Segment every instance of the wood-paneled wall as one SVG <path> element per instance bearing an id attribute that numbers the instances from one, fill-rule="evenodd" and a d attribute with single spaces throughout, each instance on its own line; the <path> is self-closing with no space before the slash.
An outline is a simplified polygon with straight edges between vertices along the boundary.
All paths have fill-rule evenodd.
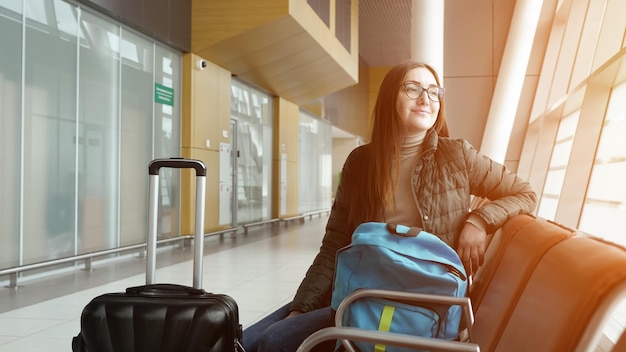
<path id="1" fill-rule="evenodd" d="M 184 54 L 183 59 L 183 76 L 182 142 L 182 156 L 203 161 L 207 167 L 205 215 L 205 232 L 217 230 L 225 227 L 219 225 L 219 187 L 220 143 L 231 143 L 230 134 L 230 110 L 231 76 L 230 72 L 208 61 L 205 68 L 201 70 L 197 68 L 197 62 L 202 59 L 194 54 Z M 182 180 L 181 230 L 182 234 L 192 234 L 194 230 L 195 184 L 195 174 L 191 171 L 183 171 Z"/>
<path id="2" fill-rule="evenodd" d="M 273 217 L 289 217 L 298 215 L 298 167 L 299 145 L 298 141 L 299 131 L 299 122 L 300 110 L 298 106 L 280 97 L 274 98 L 274 149 L 273 153 L 274 161 L 274 181 L 273 188 L 275 192 L 273 199 Z M 286 155 L 286 178 L 281 178 L 281 161 L 282 155 Z M 286 205 L 285 213 L 281 213 L 281 190 L 285 187 Z M 285 185 L 281 184 L 281 181 L 286 181 Z"/>

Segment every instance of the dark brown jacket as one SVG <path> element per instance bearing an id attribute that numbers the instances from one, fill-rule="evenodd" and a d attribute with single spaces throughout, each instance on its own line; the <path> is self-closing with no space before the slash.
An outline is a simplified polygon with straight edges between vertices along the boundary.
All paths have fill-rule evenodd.
<path id="1" fill-rule="evenodd" d="M 455 249 L 461 229 L 470 211 L 470 195 L 486 198 L 491 201 L 472 212 L 482 218 L 487 225 L 487 233 L 492 233 L 502 226 L 507 219 L 518 214 L 532 212 L 536 204 L 536 196 L 529 184 L 521 179 L 501 165 L 482 155 L 465 140 L 439 137 L 432 129 L 427 135 L 423 143 L 423 152 L 413 172 L 412 182 L 417 201 L 422 224 L 425 231 L 435 234 Z M 349 244 L 354 230 L 361 223 L 368 221 L 382 221 L 382 219 L 369 219 L 357 216 L 353 219 L 349 219 L 348 210 L 359 206 L 363 202 L 361 189 L 369 184 L 366 178 L 370 152 L 370 145 L 365 145 L 354 149 L 345 162 L 342 173 L 342 179 L 337 191 L 320 250 L 299 288 L 289 309 L 305 312 L 329 306 L 334 277 L 335 257 L 337 250 Z"/>

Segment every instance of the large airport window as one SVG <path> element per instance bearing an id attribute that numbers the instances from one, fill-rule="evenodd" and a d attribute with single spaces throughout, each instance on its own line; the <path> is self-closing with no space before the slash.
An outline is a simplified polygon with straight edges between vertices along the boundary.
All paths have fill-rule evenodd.
<path id="1" fill-rule="evenodd" d="M 574 137 L 579 119 L 580 111 L 576 111 L 561 120 L 559 126 L 545 182 L 537 213 L 541 217 L 554 220 L 565 175 L 572 148 Z"/>
<path id="2" fill-rule="evenodd" d="M 579 229 L 592 234 L 600 235 L 609 240 L 626 246 L 626 238 L 623 234 L 623 230 L 626 226 L 626 188 L 623 183 L 626 178 L 626 143 L 623 142 L 626 135 L 626 80 L 613 89 L 607 109 L 600 139 L 596 153 L 596 156 L 588 186 L 580 220 Z"/>
<path id="3" fill-rule="evenodd" d="M 271 218 L 272 200 L 272 115 L 272 98 L 269 94 L 249 86 L 238 80 L 232 80 L 231 116 L 236 122 L 236 131 L 232 131 L 237 154 L 235 170 L 237 177 L 235 181 L 236 202 L 235 217 L 237 223 L 248 223 Z"/>

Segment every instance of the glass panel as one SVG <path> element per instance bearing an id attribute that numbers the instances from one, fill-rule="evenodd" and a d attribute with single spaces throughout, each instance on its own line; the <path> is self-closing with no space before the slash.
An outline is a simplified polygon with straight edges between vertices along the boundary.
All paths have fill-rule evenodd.
<path id="1" fill-rule="evenodd" d="M 0 60 L 0 127 L 0 166 L 0 210 L 0 262 L 0 268 L 15 266 L 19 264 L 20 252 L 20 165 L 21 141 L 22 63 L 22 1 L 18 0 L 2 1 L 0 8 Z"/>
<path id="2" fill-rule="evenodd" d="M 3 0 L 0 6 L 0 18 L 5 16 L 13 18 L 20 23 L 22 19 L 23 0 Z"/>
<path id="3" fill-rule="evenodd" d="M 303 213 L 331 208 L 332 195 L 332 126 L 326 122 L 302 111 L 300 114 L 299 133 L 299 160 L 304 161 L 299 163 L 298 212 Z"/>
<path id="4" fill-rule="evenodd" d="M 263 148 L 264 154 L 263 156 L 262 195 L 263 202 L 262 207 L 262 219 L 270 219 L 272 215 L 272 174 L 273 166 L 272 153 L 273 139 L 272 141 L 273 131 L 272 126 L 267 124 L 263 124 Z M 266 104 L 267 106 L 271 106 L 269 98 Z M 269 119 L 272 117 L 268 114 L 264 115 Z"/>
<path id="5" fill-rule="evenodd" d="M 119 116 L 120 106 L 119 82 L 120 76 L 119 38 L 120 27 L 84 11 L 81 20 L 84 38 L 81 39 L 79 68 L 80 74 L 78 146 L 78 232 L 80 253 L 111 248 L 119 246 L 118 233 L 119 156 L 120 132 Z"/>
<path id="6" fill-rule="evenodd" d="M 75 249 L 75 224 L 76 130 L 76 57 L 77 39 L 65 33 L 57 32 L 55 22 L 53 27 L 42 21 L 41 15 L 42 11 L 47 14 L 55 8 L 66 7 L 68 11 L 76 14 L 75 9 L 65 2 L 58 0 L 46 3 L 42 8 L 26 6 L 25 66 L 24 155 L 24 219 L 29 219 L 23 223 L 24 249 L 24 264 L 71 255 Z M 76 16 L 65 18 L 64 26 L 77 28 Z"/>
<path id="7" fill-rule="evenodd" d="M 552 170 L 548 173 L 545 184 L 544 189 L 544 194 L 546 194 L 558 196 L 561 192 L 561 191 L 565 177 L 565 169 L 559 169 L 555 170 Z"/>
<path id="8" fill-rule="evenodd" d="M 312 8 L 323 22 L 325 23 L 327 27 L 330 27 L 330 0 L 307 0 L 307 2 Z"/>
<path id="9" fill-rule="evenodd" d="M 351 41 L 351 0 L 336 0 L 336 20 L 335 35 L 345 48 L 350 53 Z"/>
<path id="10" fill-rule="evenodd" d="M 181 68 L 182 64 L 180 55 L 157 44 L 155 51 L 155 83 L 174 89 L 173 106 L 154 102 L 155 117 L 154 158 L 181 156 L 181 88 Z M 160 237 L 171 237 L 180 235 L 180 170 L 174 169 L 163 169 L 160 173 L 160 189 L 158 233 Z"/>
<path id="11" fill-rule="evenodd" d="M 120 235 L 121 245 L 143 243 L 146 239 L 148 219 L 148 185 L 147 166 L 152 157 L 153 121 L 153 58 L 154 54 L 153 43 L 128 31 L 123 31 L 120 49 L 122 58 L 121 95 L 121 148 L 120 159 L 122 174 L 120 181 Z"/>
<path id="12" fill-rule="evenodd" d="M 544 188 L 537 212 L 538 216 L 548 219 L 554 219 L 558 205 L 567 166 L 569 161 L 575 133 L 578 123 L 580 111 L 576 111 L 560 120 L 555 145 L 552 152 L 549 169 L 547 173 Z"/>
<path id="13" fill-rule="evenodd" d="M 554 219 L 556 212 L 558 204 L 558 197 L 557 199 L 547 196 L 543 196 L 541 200 L 539 208 L 538 207 L 537 215 L 545 219 Z"/>
<path id="14" fill-rule="evenodd" d="M 626 132 L 626 81 L 613 89 L 607 110 L 606 117 L 596 155 L 596 159 L 588 186 L 585 203 L 583 207 L 579 228 L 586 232 L 602 236 L 611 241 L 626 245 L 626 238 L 623 234 L 623 229 L 626 224 L 626 187 L 623 187 L 623 181 L 626 177 L 626 144 L 623 139 Z"/>
<path id="15" fill-rule="evenodd" d="M 260 213 L 262 201 L 262 173 L 263 169 L 262 156 L 263 149 L 259 139 L 262 138 L 262 126 L 248 122 L 243 122 L 238 125 L 238 149 L 240 153 L 238 160 L 239 187 L 237 219 L 243 222 L 249 222 L 261 220 L 262 216 Z"/>
<path id="16" fill-rule="evenodd" d="M 560 122 L 559 127 L 557 133 L 557 141 L 561 141 L 565 139 L 572 138 L 575 134 L 579 119 L 580 113 L 579 109 L 578 110 L 563 118 Z"/>
<path id="17" fill-rule="evenodd" d="M 550 162 L 550 170 L 555 169 L 553 168 L 563 167 L 567 166 L 568 162 L 570 156 L 573 143 L 573 139 L 566 139 L 559 142 L 554 146 Z"/>
<path id="18" fill-rule="evenodd" d="M 273 143 L 273 112 L 272 97 L 268 94 L 257 92 L 259 96 L 260 112 L 260 117 L 259 121 L 262 138 L 258 138 L 261 146 L 259 154 L 262 160 L 263 168 L 262 174 L 261 195 L 262 203 L 259 207 L 260 211 L 261 220 L 271 219 L 272 213 L 272 183 L 273 157 L 272 149 Z"/>
<path id="19" fill-rule="evenodd" d="M 77 37 L 78 32 L 78 28 L 76 25 L 78 13 L 76 8 L 67 4 L 68 3 L 62 2 L 57 1 L 53 3 L 54 7 L 54 11 L 56 18 L 56 26 L 61 33 L 58 35 L 63 36 L 69 35 L 71 37 Z"/>
<path id="20" fill-rule="evenodd" d="M 25 2 L 25 14 L 28 19 L 27 24 L 34 27 L 40 28 L 48 32 L 54 29 L 56 29 L 56 25 L 52 26 L 48 22 L 50 17 L 48 15 L 49 13 L 52 14 L 49 6 L 51 3 L 44 0 L 29 0 Z"/>
<path id="21" fill-rule="evenodd" d="M 248 223 L 263 220 L 271 219 L 272 153 L 272 112 L 271 97 L 267 94 L 247 86 L 233 79 L 231 114 L 237 121 L 237 150 L 239 154 L 237 161 L 237 186 L 236 190 L 237 202 L 237 223 Z"/>

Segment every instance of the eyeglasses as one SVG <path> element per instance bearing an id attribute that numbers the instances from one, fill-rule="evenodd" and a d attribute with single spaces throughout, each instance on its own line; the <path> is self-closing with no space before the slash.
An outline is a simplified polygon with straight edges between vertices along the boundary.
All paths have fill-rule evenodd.
<path id="1" fill-rule="evenodd" d="M 402 85 L 404 85 L 404 89 L 407 96 L 411 99 L 417 99 L 422 96 L 423 92 L 426 91 L 428 97 L 431 101 L 435 102 L 439 102 L 443 98 L 444 94 L 444 88 L 435 86 L 427 87 L 429 88 L 424 88 L 418 84 L 414 82 L 406 82 Z"/>

